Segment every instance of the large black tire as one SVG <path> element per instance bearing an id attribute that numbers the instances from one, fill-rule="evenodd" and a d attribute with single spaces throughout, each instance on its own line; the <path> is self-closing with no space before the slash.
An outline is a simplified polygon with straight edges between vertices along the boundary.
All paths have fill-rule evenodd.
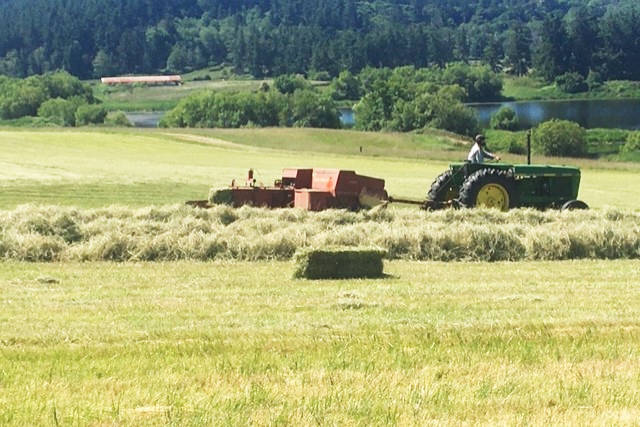
<path id="1" fill-rule="evenodd" d="M 454 184 L 451 178 L 453 175 L 453 171 L 449 169 L 438 176 L 433 182 L 427 195 L 427 199 L 438 202 L 447 202 L 456 199 L 459 195 L 458 188 Z"/>
<path id="2" fill-rule="evenodd" d="M 496 208 L 504 211 L 517 206 L 517 201 L 516 186 L 514 178 L 507 173 L 507 171 L 489 168 L 485 168 L 475 172 L 468 177 L 463 184 L 460 190 L 459 202 L 466 207 L 483 207 Z"/>

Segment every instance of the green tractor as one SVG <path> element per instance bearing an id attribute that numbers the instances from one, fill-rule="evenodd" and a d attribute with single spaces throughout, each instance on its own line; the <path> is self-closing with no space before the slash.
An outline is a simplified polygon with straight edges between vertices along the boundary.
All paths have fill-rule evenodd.
<path id="1" fill-rule="evenodd" d="M 425 209 L 433 209 L 451 204 L 466 207 L 484 207 L 495 208 L 505 211 L 511 208 L 521 207 L 571 209 L 588 209 L 587 204 L 577 199 L 580 182 L 580 170 L 576 167 L 521 164 L 486 163 L 477 164 L 465 163 L 452 163 L 449 169 L 438 176 L 433 183 L 428 193 Z"/>

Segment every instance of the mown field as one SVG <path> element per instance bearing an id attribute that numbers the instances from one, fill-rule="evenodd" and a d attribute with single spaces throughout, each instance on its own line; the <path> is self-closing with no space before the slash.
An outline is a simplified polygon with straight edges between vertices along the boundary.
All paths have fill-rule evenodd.
<path id="1" fill-rule="evenodd" d="M 464 159 L 468 148 L 464 142 L 446 134 L 388 134 L 306 129 L 178 130 L 86 130 L 0 130 L 0 207 L 7 209 L 26 203 L 39 203 L 85 207 L 100 207 L 116 204 L 131 206 L 180 203 L 184 200 L 206 198 L 210 186 L 226 186 L 234 179 L 243 179 L 250 167 L 256 171 L 258 180 L 268 184 L 280 176 L 282 167 L 331 167 L 355 170 L 359 173 L 385 178 L 389 194 L 422 199 L 436 176 L 446 169 L 449 161 Z M 581 198 L 594 207 L 640 208 L 640 165 L 629 163 L 614 163 L 589 160 L 534 158 L 537 162 L 548 163 L 577 164 L 583 167 Z M 506 161 L 524 161 L 523 157 L 504 155 Z"/>
<path id="2" fill-rule="evenodd" d="M 477 425 L 633 425 L 638 419 L 640 376 L 640 301 L 637 278 L 640 274 L 637 261 L 577 262 L 466 263 L 389 262 L 386 267 L 387 279 L 309 282 L 292 280 L 290 263 L 155 263 L 151 264 L 71 263 L 4 263 L 0 272 L 0 424 L 7 425 L 448 425 L 472 424 Z"/>
<path id="3" fill-rule="evenodd" d="M 271 182 L 285 166 L 341 167 L 386 179 L 390 194 L 421 199 L 435 176 L 451 161 L 465 156 L 464 142 L 444 134 L 376 134 L 296 129 L 182 131 L 86 130 L 0 130 L 0 374 L 0 425 L 458 425 L 463 424 L 498 425 L 634 425 L 639 417 L 640 278 L 640 170 L 636 164 L 583 161 L 583 185 L 579 196 L 595 209 L 576 213 L 522 211 L 453 211 L 430 214 L 403 206 L 370 213 L 273 211 L 220 208 L 202 212 L 181 205 L 183 200 L 205 198 L 211 185 L 223 186 L 254 168 L 260 181 Z M 291 255 L 299 246 L 368 245 L 373 243 L 388 250 L 384 279 L 310 282 L 292 279 Z M 547 163 L 577 163 L 567 159 L 538 159 Z"/>
<path id="4" fill-rule="evenodd" d="M 141 206 L 156 204 L 179 203 L 187 199 L 206 198 L 210 186 L 227 186 L 233 178 L 242 180 L 250 167 L 256 171 L 258 179 L 268 184 L 281 175 L 281 168 L 295 166 L 334 167 L 354 169 L 358 172 L 387 178 L 394 193 L 421 198 L 435 176 L 447 166 L 443 161 L 429 162 L 418 159 L 377 158 L 385 149 L 382 144 L 387 141 L 404 155 L 416 154 L 423 158 L 428 153 L 441 151 L 444 143 L 433 137 L 421 137 L 351 133 L 357 136 L 352 142 L 336 131 L 272 129 L 261 131 L 271 136 L 263 138 L 260 132 L 252 131 L 229 133 L 195 134 L 184 130 L 152 131 L 1 131 L 0 206 L 10 207 L 29 202 L 93 207 L 114 204 Z M 262 147 L 247 145 L 246 135 L 253 137 Z M 286 148 L 296 147 L 297 151 L 280 150 L 278 140 Z M 360 145 L 366 154 L 359 155 Z M 313 150 L 327 153 L 310 154 Z"/>

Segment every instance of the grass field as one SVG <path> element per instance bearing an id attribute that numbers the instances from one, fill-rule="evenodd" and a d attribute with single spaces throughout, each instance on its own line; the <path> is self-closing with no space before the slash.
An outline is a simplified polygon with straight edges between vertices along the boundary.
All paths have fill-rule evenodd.
<path id="1" fill-rule="evenodd" d="M 310 282 L 291 279 L 294 268 L 291 262 L 100 262 L 0 263 L 0 425 L 635 425 L 640 417 L 640 302 L 638 261 L 424 262 L 387 260 L 384 279 Z M 303 129 L 183 130 L 5 130 L 0 130 L 0 253 L 7 232 L 25 247 L 41 224 L 74 225 L 57 219 L 74 215 L 87 219 L 79 222 L 81 233 L 115 232 L 133 239 L 145 233 L 160 240 L 169 235 L 165 249 L 180 252 L 183 240 L 170 237 L 181 228 L 199 235 L 216 221 L 194 210 L 180 220 L 186 208 L 148 205 L 181 204 L 183 200 L 205 198 L 211 185 L 224 186 L 254 168 L 260 181 L 271 182 L 285 166 L 339 167 L 385 178 L 390 194 L 420 199 L 449 161 L 465 157 L 467 147 L 447 134 L 374 134 Z M 391 232 L 393 215 L 414 226 L 415 232 L 443 234 L 449 226 L 453 234 L 501 238 L 501 227 L 522 234 L 529 225 L 550 220 L 554 224 L 542 238 L 581 229 L 580 221 L 596 223 L 596 236 L 613 241 L 640 231 L 640 164 L 540 158 L 542 162 L 579 164 L 584 170 L 580 197 L 596 209 L 579 215 L 517 211 L 507 214 L 478 211 L 468 225 L 461 211 L 411 215 L 412 206 L 371 221 L 363 213 L 321 214 L 305 220 L 304 227 L 326 225 L 322 239 L 370 236 L 360 223 Z M 226 232 L 229 239 L 245 237 L 247 259 L 259 259 L 251 233 L 269 234 L 271 220 L 295 230 L 296 212 L 272 212 L 259 219 L 260 210 L 243 209 Z M 16 206 L 27 203 L 54 205 L 50 207 Z M 637 238 L 628 249 L 637 251 Z"/>
<path id="2" fill-rule="evenodd" d="M 467 146 L 445 134 L 388 134 L 306 129 L 255 129 L 198 131 L 180 130 L 85 130 L 0 130 L 0 207 L 7 209 L 27 202 L 94 207 L 116 204 L 131 206 L 180 203 L 185 200 L 206 198 L 210 186 L 226 186 L 234 179 L 244 179 L 249 168 L 256 170 L 258 179 L 268 184 L 279 176 L 283 167 L 330 167 L 353 169 L 360 173 L 385 178 L 390 195 L 422 199 L 433 179 L 447 167 L 448 161 L 465 159 Z M 578 164 L 584 168 L 580 197 L 594 207 L 613 206 L 620 208 L 640 208 L 640 165 L 629 163 L 611 163 L 588 160 L 536 158 L 538 162 Z M 506 161 L 524 161 L 522 157 L 505 155 Z"/>
<path id="3" fill-rule="evenodd" d="M 526 76 L 520 77 L 508 76 L 504 76 L 504 86 L 502 94 L 506 99 L 521 100 L 543 100 L 576 99 L 608 99 L 631 98 L 640 98 L 640 83 L 632 81 L 608 81 L 591 91 L 572 94 L 563 92 L 553 83 L 544 82 L 543 79 Z"/>
<path id="4" fill-rule="evenodd" d="M 302 166 L 351 168 L 366 174 L 386 177 L 394 192 L 406 196 L 423 197 L 429 184 L 445 166 L 443 161 L 427 162 L 419 159 L 397 158 L 380 158 L 369 154 L 369 150 L 382 153 L 381 143 L 387 140 L 403 154 L 419 153 L 421 157 L 440 149 L 428 149 L 439 143 L 432 138 L 398 135 L 356 134 L 355 142 L 347 143 L 343 134 L 334 131 L 273 129 L 259 132 L 251 130 L 220 134 L 227 140 L 220 140 L 215 132 L 208 137 L 182 130 L 161 132 L 155 131 L 2 131 L 0 141 L 0 205 L 6 208 L 29 202 L 72 205 L 91 207 L 118 204 L 141 206 L 181 202 L 188 199 L 205 198 L 211 185 L 226 186 L 234 179 L 244 179 L 249 168 L 254 168 L 259 179 L 269 183 L 279 176 L 283 167 Z M 265 133 L 271 143 L 258 142 L 259 147 L 244 144 L 247 136 L 263 142 Z M 279 141 L 288 148 L 298 145 L 298 152 L 275 149 Z M 316 147 L 318 151 L 335 151 L 335 153 L 310 154 Z M 364 145 L 365 154 L 359 155 L 359 145 Z"/>
<path id="5" fill-rule="evenodd" d="M 137 111 L 163 111 L 171 109 L 176 106 L 179 100 L 195 92 L 205 90 L 228 91 L 256 91 L 264 81 L 270 84 L 271 80 L 212 80 L 210 81 L 188 81 L 179 86 L 134 86 L 118 88 L 111 88 L 99 87 L 97 91 L 97 97 L 103 101 L 105 107 L 110 110 Z"/>
<path id="6" fill-rule="evenodd" d="M 292 280 L 290 263 L 50 264 L 5 263 L 0 271 L 0 425 L 373 425 L 455 425 L 466 424 L 537 425 L 633 425 L 638 419 L 640 376 L 640 295 L 636 278 L 640 275 L 638 262 L 583 262 L 468 264 L 392 262 L 386 265 L 387 279 L 309 282 Z"/>

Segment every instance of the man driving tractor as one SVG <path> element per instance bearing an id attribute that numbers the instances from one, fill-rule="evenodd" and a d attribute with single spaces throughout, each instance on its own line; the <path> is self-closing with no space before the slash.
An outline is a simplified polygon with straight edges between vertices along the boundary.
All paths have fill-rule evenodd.
<path id="1" fill-rule="evenodd" d="M 486 141 L 484 135 L 480 134 L 475 137 L 475 142 L 468 155 L 467 160 L 471 163 L 477 164 L 484 163 L 484 159 L 493 159 L 498 161 L 502 158 L 490 152 L 486 151 Z"/>

